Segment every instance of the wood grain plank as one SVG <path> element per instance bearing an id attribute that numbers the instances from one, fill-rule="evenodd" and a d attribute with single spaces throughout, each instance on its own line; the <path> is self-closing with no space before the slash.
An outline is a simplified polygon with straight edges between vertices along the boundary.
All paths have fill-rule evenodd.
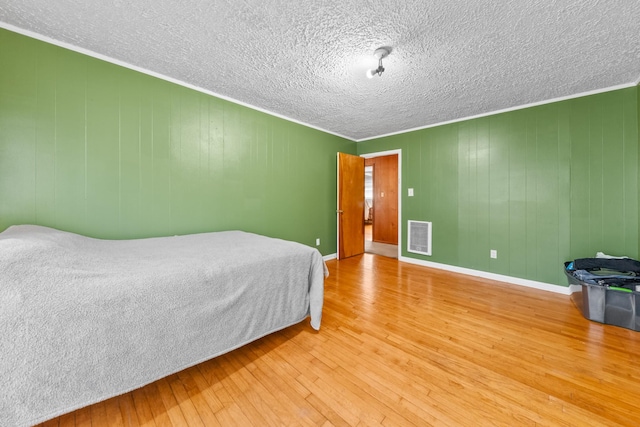
<path id="1" fill-rule="evenodd" d="M 188 369 L 177 374 L 181 382 L 188 397 L 188 399 L 192 401 L 195 411 L 196 410 L 205 426 L 210 427 L 220 426 L 220 424 L 216 417 L 214 412 L 209 405 L 204 393 L 200 389 L 192 376 L 193 369 Z"/>
<path id="2" fill-rule="evenodd" d="M 120 410 L 119 403 L 117 397 L 106 400 L 103 402 L 104 404 L 105 417 L 106 425 L 116 427 L 123 427 L 124 424 Z"/>
<path id="3" fill-rule="evenodd" d="M 76 427 L 92 427 L 92 417 L 91 406 L 87 407 L 81 408 L 75 412 L 75 423 Z"/>
<path id="4" fill-rule="evenodd" d="M 175 426 L 188 425 L 188 423 L 172 390 L 167 377 L 157 381 L 152 385 L 156 386 L 161 402 L 168 417 L 172 425 Z M 160 408 L 160 404 L 158 404 L 158 408 Z"/>
<path id="5" fill-rule="evenodd" d="M 109 425 L 106 410 L 106 401 L 104 401 L 90 406 L 91 422 L 92 426 L 93 424 L 105 426 Z"/>
<path id="6" fill-rule="evenodd" d="M 58 427 L 59 425 L 59 417 L 56 417 L 56 418 L 49 420 L 46 421 L 41 424 L 42 426 L 43 427 Z"/>
<path id="7" fill-rule="evenodd" d="M 183 384 L 180 380 L 177 374 L 167 377 L 166 379 L 169 385 L 179 407 L 186 421 L 187 425 L 197 427 L 204 427 L 204 424 L 195 406 L 185 388 Z"/>
<path id="8" fill-rule="evenodd" d="M 71 412 L 73 413 L 68 413 L 63 415 L 59 417 L 59 426 L 62 427 L 75 427 L 76 423 L 75 422 L 75 413 Z"/>
<path id="9" fill-rule="evenodd" d="M 227 391 L 243 410 L 247 416 L 251 415 L 251 419 L 259 420 L 260 425 L 270 425 L 274 426 L 279 424 L 277 417 L 270 408 L 261 401 L 256 395 L 249 384 L 243 377 L 241 373 L 244 368 L 235 364 L 233 358 L 229 357 L 222 357 L 220 366 L 222 370 L 226 375 L 221 381 Z"/>
<path id="10" fill-rule="evenodd" d="M 146 389 L 149 386 L 137 389 L 127 394 L 131 395 L 131 401 L 133 404 L 139 424 L 145 427 L 153 427 L 163 425 L 160 423 L 156 424 L 152 410 L 148 400 L 146 390 Z"/>
<path id="11" fill-rule="evenodd" d="M 125 427 L 136 427 L 140 426 L 134 404 L 133 400 L 132 393 L 128 393 L 118 397 L 118 402 L 120 410 L 122 420 Z"/>
<path id="12" fill-rule="evenodd" d="M 134 390 L 132 393 L 132 397 L 139 422 L 141 426 L 158 427 L 165 427 L 170 425 L 163 406 L 158 404 L 161 403 L 160 397 L 155 392 L 156 389 L 155 384 L 151 384 L 142 388 Z"/>

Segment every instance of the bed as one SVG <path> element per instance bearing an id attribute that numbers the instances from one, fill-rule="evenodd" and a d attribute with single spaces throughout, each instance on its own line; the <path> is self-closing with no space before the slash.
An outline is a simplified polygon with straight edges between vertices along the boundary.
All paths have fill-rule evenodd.
<path id="1" fill-rule="evenodd" d="M 129 391 L 234 349 L 268 334 L 300 322 L 308 317 L 314 330 L 320 327 L 326 266 L 318 250 L 301 244 L 238 231 L 233 231 L 120 241 L 94 239 L 41 226 L 21 225 L 10 227 L 0 234 L 0 375 L 3 385 L 0 395 L 0 425 L 19 426 L 35 424 L 76 409 Z"/>

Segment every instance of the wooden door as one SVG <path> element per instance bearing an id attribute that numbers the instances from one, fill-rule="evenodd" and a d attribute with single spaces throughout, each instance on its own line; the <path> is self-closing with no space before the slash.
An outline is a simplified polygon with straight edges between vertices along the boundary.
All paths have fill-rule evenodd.
<path id="1" fill-rule="evenodd" d="M 394 155 L 382 156 L 373 158 L 374 164 L 374 180 L 373 187 L 374 191 L 373 202 L 373 222 L 372 241 L 377 242 L 398 245 L 398 157 L 396 153 Z"/>
<path id="2" fill-rule="evenodd" d="M 338 259 L 341 259 L 364 253 L 364 159 L 360 157 L 343 153 L 338 153 L 338 190 L 337 213 L 338 221 Z"/>

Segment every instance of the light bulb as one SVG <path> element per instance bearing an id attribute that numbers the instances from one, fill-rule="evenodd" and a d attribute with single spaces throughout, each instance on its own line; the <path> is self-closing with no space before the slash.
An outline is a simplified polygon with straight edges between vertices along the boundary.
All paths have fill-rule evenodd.
<path id="1" fill-rule="evenodd" d="M 366 74 L 367 78 L 371 79 L 372 78 L 376 75 L 376 70 L 370 69 L 366 72 Z"/>

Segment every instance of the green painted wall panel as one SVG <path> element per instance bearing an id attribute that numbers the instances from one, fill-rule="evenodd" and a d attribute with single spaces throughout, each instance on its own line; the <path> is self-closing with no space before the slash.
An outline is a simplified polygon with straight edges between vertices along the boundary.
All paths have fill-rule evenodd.
<path id="1" fill-rule="evenodd" d="M 508 275 L 518 277 L 525 277 L 527 273 L 527 229 L 526 225 L 527 215 L 527 163 L 528 159 L 526 149 L 509 149 L 508 168 L 508 208 L 509 214 L 508 225 L 505 229 L 508 237 L 508 246 L 507 251 L 509 263 L 509 271 Z M 526 148 L 527 135 L 526 126 L 527 122 L 526 117 L 522 112 L 514 112 L 514 114 L 505 115 L 508 119 L 508 131 L 506 135 L 506 144 L 510 145 L 517 141 L 523 141 Z M 498 259 L 502 259 L 501 255 L 504 251 L 498 253 Z"/>
<path id="2" fill-rule="evenodd" d="M 458 230 L 458 239 L 457 241 L 459 261 L 470 266 L 475 264 L 475 253 L 474 249 L 476 240 L 473 233 L 476 228 L 476 217 L 474 211 L 477 201 L 477 194 L 475 184 L 476 167 L 477 165 L 475 157 L 476 148 L 475 137 L 475 123 L 465 123 L 458 127 L 459 154 L 458 165 L 458 184 L 459 192 L 453 192 L 454 195 L 458 193 L 459 204 L 459 208 L 457 212 Z M 448 191 L 451 191 L 451 187 L 447 187 Z"/>
<path id="3" fill-rule="evenodd" d="M 101 230 L 97 237 L 108 237 L 116 234 L 119 227 L 119 177 L 120 169 L 119 165 L 120 149 L 119 83 L 118 68 L 110 64 L 105 64 L 95 59 L 87 60 L 86 107 L 86 121 L 84 145 L 86 175 L 85 190 L 86 220 L 86 228 L 81 232 L 89 233 L 93 230 Z"/>
<path id="4" fill-rule="evenodd" d="M 34 223 L 104 238 L 129 238 L 232 229 L 240 229 L 314 245 L 316 237 L 321 239 L 320 251 L 325 254 L 336 253 L 336 152 L 356 153 L 355 143 L 161 80 L 10 32 L 0 30 L 0 137 L 0 231 L 13 224 Z"/>
<path id="5" fill-rule="evenodd" d="M 560 212 L 558 200 L 561 194 L 568 194 L 569 188 L 559 188 L 559 172 L 560 166 L 558 162 L 558 104 L 548 104 L 536 109 L 536 133 L 537 161 L 535 168 L 538 173 L 535 202 L 537 223 L 537 242 L 536 251 L 537 255 L 536 274 L 540 281 L 553 283 L 558 278 L 558 267 L 550 268 L 560 258 L 558 252 L 559 219 L 560 215 L 568 215 L 570 212 Z"/>
<path id="6" fill-rule="evenodd" d="M 36 182 L 35 195 L 35 216 L 34 221 L 50 218 L 55 218 L 56 211 L 55 202 L 55 146 L 56 124 L 56 90 L 55 79 L 50 78 L 56 71 L 56 59 L 54 51 L 41 48 L 37 61 L 36 68 L 37 72 L 36 91 L 37 96 L 36 113 L 34 120 L 36 127 L 36 152 L 35 175 Z"/>
<path id="7" fill-rule="evenodd" d="M 603 203 L 603 182 L 604 178 L 603 163 L 603 146 L 602 123 L 602 115 L 603 111 L 601 103 L 590 105 L 590 119 L 588 124 L 589 134 L 589 144 L 588 148 L 589 156 L 589 162 L 584 166 L 588 167 L 589 173 L 589 177 L 587 182 L 589 190 L 589 201 L 588 208 L 590 225 L 589 230 L 590 246 L 602 247 L 604 230 L 603 225 L 604 218 Z"/>
<path id="8" fill-rule="evenodd" d="M 433 181 L 428 179 L 426 174 L 432 174 L 432 172 L 434 153 L 433 141 L 429 139 L 426 139 L 420 148 L 419 153 L 420 164 L 425 165 L 425 167 L 420 169 L 419 177 L 419 181 L 422 185 L 420 192 L 419 207 L 419 214 L 423 214 L 430 211 L 431 206 L 434 202 L 433 197 Z M 444 230 L 441 227 L 440 230 L 433 230 L 434 236 L 441 235 Z"/>
<path id="9" fill-rule="evenodd" d="M 472 240 L 475 248 L 482 248 L 473 252 L 473 268 L 486 271 L 490 270 L 490 259 L 487 255 L 490 250 L 490 184 L 489 180 L 490 174 L 489 164 L 490 160 L 490 132 L 489 119 L 484 118 L 476 121 L 474 162 L 475 206 L 474 205 L 468 214 L 474 215 L 475 223 L 472 232 Z"/>
<path id="10" fill-rule="evenodd" d="M 572 237 L 570 230 L 571 224 L 571 201 L 569 195 L 571 192 L 571 167 L 568 168 L 564 165 L 571 164 L 572 130 L 570 126 L 570 120 L 571 104 L 567 102 L 558 104 L 558 149 L 557 153 L 558 159 L 558 185 L 560 190 L 557 195 L 558 201 L 558 209 L 560 214 L 558 218 L 558 235 L 557 239 L 558 247 L 558 257 L 563 260 L 569 260 L 571 256 L 570 244 Z M 560 277 L 563 277 L 563 265 L 557 266 Z"/>
<path id="11" fill-rule="evenodd" d="M 624 117 L 624 103 L 620 102 L 609 94 L 603 95 L 602 107 L 602 166 L 603 176 L 602 185 L 604 190 L 602 200 L 603 229 L 602 248 L 605 253 L 616 253 L 612 251 L 621 251 L 625 246 L 626 233 L 625 226 L 624 210 L 625 199 L 624 170 L 624 148 L 623 127 L 619 125 L 617 117 Z"/>
<path id="12" fill-rule="evenodd" d="M 21 40 L 16 46 L 16 51 L 5 53 L 7 60 L 16 63 L 17 67 L 8 67 L 5 71 L 6 76 L 0 83 L 1 96 L 0 97 L 0 107 L 5 113 L 0 115 L 0 137 L 7 138 L 17 141 L 11 146 L 0 146 L 0 170 L 5 170 L 15 178 L 8 180 L 0 181 L 0 191 L 9 196 L 4 200 L 0 198 L 0 203 L 5 204 L 5 214 L 8 218 L 15 219 L 25 217 L 34 220 L 36 215 L 35 208 L 32 203 L 36 183 L 35 176 L 35 165 L 36 129 L 33 120 L 36 106 L 20 96 L 25 92 L 30 97 L 35 96 L 36 90 L 35 83 L 37 78 L 35 58 L 21 55 L 20 51 L 28 46 L 28 41 Z M 22 73 L 21 68 L 28 70 Z M 12 201 L 6 204 L 5 200 Z"/>
<path id="13" fill-rule="evenodd" d="M 429 208 L 434 214 L 434 221 L 440 224 L 439 233 L 434 235 L 434 248 L 436 243 L 440 252 L 439 256 L 446 258 L 457 256 L 458 248 L 457 242 L 458 238 L 458 225 L 455 216 L 451 216 L 447 212 L 456 212 L 458 208 L 458 199 L 448 189 L 448 185 L 457 185 L 458 175 L 455 168 L 449 165 L 456 165 L 458 160 L 458 151 L 456 146 L 446 143 L 458 131 L 454 127 L 446 126 L 440 128 L 438 133 L 434 139 L 434 157 L 431 166 L 439 179 L 433 182 L 431 191 L 433 202 Z M 436 205 L 442 209 L 434 209 Z"/>
<path id="14" fill-rule="evenodd" d="M 499 256 L 504 253 L 509 253 L 509 238 L 508 234 L 509 214 L 509 166 L 508 119 L 505 115 L 497 115 L 490 128 L 489 151 L 489 187 L 490 191 L 488 239 L 489 243 L 489 249 L 497 250 L 498 258 L 489 260 L 491 271 L 501 274 L 509 274 L 509 257 Z"/>
<path id="15" fill-rule="evenodd" d="M 571 168 L 571 174 L 572 190 L 570 196 L 571 203 L 570 208 L 573 215 L 571 219 L 571 237 L 570 252 L 577 258 L 591 256 L 585 250 L 590 247 L 590 240 L 589 229 L 590 225 L 589 190 L 590 170 L 588 166 L 590 157 L 589 143 L 590 139 L 589 124 L 589 115 L 590 103 L 588 98 L 582 98 L 572 101 L 573 106 L 570 117 L 570 126 L 572 131 L 571 144 L 571 158 L 573 163 L 581 166 Z"/>
<path id="16" fill-rule="evenodd" d="M 152 89 L 153 114 L 152 121 L 152 177 L 152 209 L 150 213 L 153 226 L 148 235 L 162 235 L 163 231 L 169 228 L 173 231 L 171 220 L 172 216 L 171 191 L 172 180 L 171 169 L 171 86 L 162 82 L 154 82 Z"/>
<path id="17" fill-rule="evenodd" d="M 55 185 L 56 215 L 47 225 L 55 226 L 62 229 L 72 229 L 82 232 L 87 232 L 86 203 L 86 179 L 87 175 L 86 138 L 86 128 L 84 124 L 87 119 L 86 97 L 87 79 L 86 59 L 63 49 L 55 49 L 57 53 L 55 80 L 56 88 L 55 98 L 56 102 L 55 147 Z M 28 49 L 22 53 L 27 55 Z"/>
<path id="18" fill-rule="evenodd" d="M 572 258 L 593 256 L 597 250 L 638 258 L 638 227 L 640 220 L 638 212 L 638 106 L 640 101 L 637 88 L 629 88 L 456 123 L 358 143 L 358 154 L 403 149 L 403 219 L 403 241 L 406 242 L 406 220 L 411 219 L 433 221 L 433 256 L 426 257 L 402 251 L 403 255 L 446 264 L 566 286 L 561 263 Z M 406 196 L 407 187 L 420 188 L 413 199 Z M 490 248 L 498 250 L 498 259 L 489 259 Z"/>
<path id="19" fill-rule="evenodd" d="M 141 160 L 141 136 L 140 91 L 137 77 L 124 72 L 119 83 L 119 132 L 118 136 L 119 150 L 118 166 L 119 170 L 118 182 L 119 226 L 127 235 L 133 233 L 142 226 L 143 221 L 141 215 L 141 173 L 142 169 Z"/>

